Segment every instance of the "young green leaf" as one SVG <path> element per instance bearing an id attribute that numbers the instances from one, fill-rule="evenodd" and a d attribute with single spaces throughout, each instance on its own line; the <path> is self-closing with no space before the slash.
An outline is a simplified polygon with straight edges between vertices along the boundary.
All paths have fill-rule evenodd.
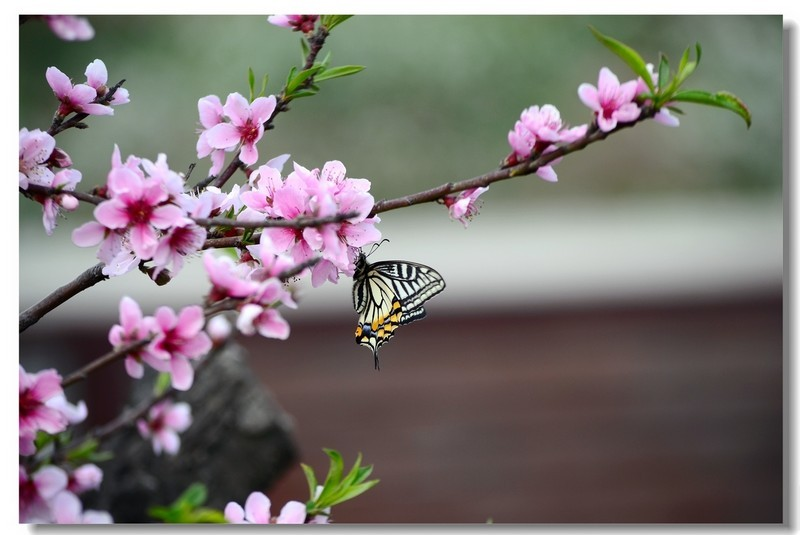
<path id="1" fill-rule="evenodd" d="M 745 104 L 737 97 L 733 94 L 726 91 L 721 91 L 714 93 L 698 90 L 686 90 L 676 92 L 671 99 L 672 102 L 689 102 L 727 109 L 735 113 L 743 118 L 749 128 L 751 124 L 751 115 L 749 110 Z"/>
<path id="2" fill-rule="evenodd" d="M 322 15 L 320 21 L 321 25 L 327 28 L 329 32 L 335 27 L 353 16 L 354 15 Z"/>
<path id="3" fill-rule="evenodd" d="M 660 92 L 668 85 L 669 79 L 669 65 L 667 56 L 661 53 L 660 60 L 658 70 L 658 86 Z"/>
<path id="4" fill-rule="evenodd" d="M 250 66 L 248 69 L 248 84 L 250 92 L 250 103 L 255 99 L 255 75 L 253 70 Z"/>
<path id="5" fill-rule="evenodd" d="M 291 95 L 308 79 L 316 74 L 324 68 L 324 67 L 320 65 L 318 66 L 314 66 L 308 69 L 303 70 L 295 74 L 287 83 L 285 91 L 287 96 Z"/>
<path id="6" fill-rule="evenodd" d="M 590 25 L 589 29 L 600 42 L 621 59 L 633 70 L 633 72 L 643 79 L 652 92 L 654 87 L 645 62 L 641 56 L 634 49 L 615 39 L 604 35 Z"/>
<path id="7" fill-rule="evenodd" d="M 315 81 L 318 83 L 327 80 L 352 75 L 364 70 L 365 66 L 351 65 L 346 65 L 348 66 L 333 67 L 322 72 L 315 77 Z"/>
<path id="8" fill-rule="evenodd" d="M 305 64 L 307 58 L 310 52 L 310 48 L 307 41 L 304 37 L 301 37 L 301 47 L 302 55 L 301 64 Z"/>
<path id="9" fill-rule="evenodd" d="M 317 482 L 315 475 L 312 468 L 308 465 L 301 463 L 301 467 L 306 477 L 309 489 L 309 501 L 314 501 L 315 497 Z"/>
<path id="10" fill-rule="evenodd" d="M 156 378 L 154 386 L 154 395 L 159 396 L 163 395 L 169 388 L 171 384 L 171 374 L 167 372 L 160 372 Z"/>

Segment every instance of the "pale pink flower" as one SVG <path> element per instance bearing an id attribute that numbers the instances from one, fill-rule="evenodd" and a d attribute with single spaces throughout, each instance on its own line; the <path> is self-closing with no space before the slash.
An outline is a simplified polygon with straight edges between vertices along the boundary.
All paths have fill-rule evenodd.
<path id="1" fill-rule="evenodd" d="M 76 424 L 85 420 L 88 414 L 88 410 L 85 402 L 81 400 L 76 404 L 69 403 L 63 393 L 61 394 L 57 394 L 49 399 L 45 404 L 49 407 L 55 409 L 62 413 L 67 420 L 69 424 Z"/>
<path id="2" fill-rule="evenodd" d="M 68 477 L 65 471 L 57 466 L 47 465 L 36 471 L 32 476 L 28 475 L 24 467 L 20 464 L 19 469 L 19 523 L 48 523 L 53 521 L 53 513 L 51 509 L 51 501 L 57 494 L 65 489 L 68 481 Z"/>
<path id="3" fill-rule="evenodd" d="M 169 400 L 164 400 L 149 409 L 147 420 L 141 419 L 137 421 L 137 428 L 143 438 L 152 440 L 154 452 L 158 455 L 163 451 L 171 455 L 177 454 L 180 448 L 180 439 L 177 433 L 183 433 L 192 423 L 191 408 L 186 402 L 174 403 Z"/>
<path id="4" fill-rule="evenodd" d="M 208 139 L 208 133 L 210 129 L 219 124 L 224 123 L 224 113 L 222 104 L 218 96 L 214 95 L 209 95 L 198 100 L 198 105 L 199 119 L 202 129 L 198 131 L 199 137 L 196 145 L 196 149 L 198 158 L 204 158 L 210 155 L 212 164 L 209 174 L 216 175 L 222 168 L 226 151 L 233 151 L 234 145 L 225 149 L 216 149 L 209 144 Z"/>
<path id="5" fill-rule="evenodd" d="M 227 297 L 244 298 L 255 292 L 258 287 L 258 282 L 247 278 L 252 269 L 243 264 L 236 264 L 229 256 L 217 256 L 211 251 L 206 251 L 203 255 L 203 263 L 212 285 L 208 300 L 213 303 Z"/>
<path id="6" fill-rule="evenodd" d="M 262 138 L 264 131 L 264 124 L 271 116 L 276 106 L 276 99 L 274 95 L 256 98 L 252 103 L 248 103 L 246 99 L 238 93 L 230 93 L 223 108 L 225 115 L 230 119 L 230 123 L 225 122 L 217 124 L 207 131 L 206 138 L 208 145 L 214 149 L 227 149 L 241 144 L 240 160 L 247 165 L 253 165 L 258 160 L 258 152 L 255 144 Z"/>
<path id="7" fill-rule="evenodd" d="M 106 66 L 101 59 L 96 59 L 88 65 L 85 74 L 87 78 L 87 85 L 95 89 L 97 94 L 98 98 L 103 98 L 109 90 L 107 86 L 108 75 Z M 128 90 L 122 87 L 117 88 L 108 104 L 112 105 L 118 105 L 125 104 L 130 102 Z"/>
<path id="8" fill-rule="evenodd" d="M 215 346 L 223 344 L 230 336 L 232 332 L 232 327 L 230 321 L 223 315 L 217 315 L 208 320 L 206 327 L 206 331 Z"/>
<path id="9" fill-rule="evenodd" d="M 207 235 L 206 230 L 187 218 L 182 218 L 179 222 L 175 223 L 159 240 L 153 256 L 153 261 L 156 268 L 153 274 L 154 280 L 161 271 L 171 264 L 171 272 L 173 277 L 180 272 L 184 264 L 185 257 L 197 252 L 202 248 Z"/>
<path id="10" fill-rule="evenodd" d="M 582 102 L 588 107 L 594 111 L 598 127 L 604 132 L 608 132 L 616 128 L 617 124 L 630 122 L 635 120 L 639 117 L 641 110 L 634 101 L 637 89 L 637 80 L 632 80 L 621 85 L 616 75 L 610 69 L 603 67 L 600 71 L 597 87 L 587 83 L 581 84 L 578 89 L 578 94 Z"/>
<path id="11" fill-rule="evenodd" d="M 61 209 L 69 211 L 75 210 L 79 204 L 76 198 L 71 195 L 65 194 L 61 194 L 53 196 L 46 196 L 41 200 L 43 207 L 43 224 L 48 235 L 52 235 L 55 228 L 57 219 Z M 82 178 L 81 172 L 73 169 L 64 169 L 55 174 L 52 183 L 48 186 L 63 191 L 73 191 Z"/>
<path id="12" fill-rule="evenodd" d="M 19 130 L 19 188 L 27 189 L 29 183 L 45 186 L 52 184 L 53 178 L 53 171 L 46 165 L 55 147 L 55 139 L 47 133 L 37 129 L 30 131 L 26 127 Z"/>
<path id="13" fill-rule="evenodd" d="M 151 334 L 149 325 L 143 316 L 140 307 L 136 301 L 124 295 L 119 304 L 120 323 L 112 326 L 109 332 L 108 338 L 111 345 L 116 349 L 148 338 Z M 130 377 L 138 379 L 142 378 L 144 374 L 144 368 L 142 363 L 146 363 L 158 371 L 167 373 L 171 369 L 169 360 L 155 355 L 150 351 L 149 346 L 144 346 L 138 349 L 128 352 L 125 358 L 125 369 Z"/>
<path id="14" fill-rule="evenodd" d="M 67 75 L 55 67 L 50 66 L 46 71 L 46 78 L 54 93 L 61 103 L 57 112 L 59 116 L 63 117 L 73 112 L 91 115 L 113 115 L 113 108 L 96 102 L 98 92 L 91 86 L 84 84 L 73 85 Z"/>
<path id="15" fill-rule="evenodd" d="M 21 453 L 28 455 L 33 453 L 33 439 L 37 431 L 41 430 L 53 435 L 65 430 L 69 421 L 63 412 L 58 409 L 47 405 L 49 400 L 64 393 L 61 387 L 61 377 L 53 368 L 34 373 L 27 373 L 21 365 L 19 365 L 19 425 L 20 443 Z"/>
<path id="16" fill-rule="evenodd" d="M 294 31 L 301 31 L 305 33 L 309 33 L 313 31 L 319 15 L 272 15 L 268 17 L 268 22 L 274 25 L 291 29 Z"/>
<path id="17" fill-rule="evenodd" d="M 52 502 L 53 518 L 56 524 L 109 524 L 113 523 L 111 515 L 105 511 L 85 510 L 79 498 L 71 492 L 67 491 L 63 491 L 56 495 Z"/>
<path id="18" fill-rule="evenodd" d="M 54 34 L 63 40 L 72 41 L 78 41 L 89 40 L 93 38 L 95 33 L 93 28 L 89 22 L 85 17 L 66 15 L 46 15 L 42 17 Z"/>
<path id="19" fill-rule="evenodd" d="M 212 345 L 209 337 L 203 330 L 205 321 L 202 308 L 195 305 L 185 307 L 177 314 L 168 306 L 160 306 L 153 317 L 144 320 L 150 327 L 155 336 L 149 347 L 149 351 L 158 358 L 170 361 L 171 382 L 175 389 L 183 391 L 187 390 L 192 386 L 194 375 L 194 370 L 189 360 L 194 360 L 200 358 L 210 350 Z"/>
<path id="20" fill-rule="evenodd" d="M 225 506 L 224 514 L 227 522 L 237 524 L 268 524 L 272 523 L 285 524 L 304 524 L 306 516 L 306 505 L 300 502 L 291 501 L 284 505 L 279 516 L 274 519 L 271 515 L 271 502 L 267 496 L 261 492 L 252 492 L 246 500 L 244 509 L 235 502 L 230 502 Z"/>
<path id="21" fill-rule="evenodd" d="M 91 463 L 87 463 L 73 470 L 68 479 L 67 490 L 75 494 L 80 494 L 89 490 L 98 490 L 101 484 L 103 477 L 103 472 L 99 467 Z"/>
<path id="22" fill-rule="evenodd" d="M 489 189 L 488 187 L 479 187 L 470 189 L 460 192 L 456 195 L 449 195 L 443 198 L 443 204 L 448 208 L 451 219 L 460 221 L 466 229 L 468 223 L 478 212 L 478 197 Z"/>
<path id="23" fill-rule="evenodd" d="M 257 332 L 264 337 L 284 340 L 288 338 L 290 331 L 289 325 L 276 309 L 272 308 L 265 308 L 258 304 L 250 303 L 243 306 L 237 318 L 236 325 L 238 330 L 244 334 L 250 336 Z"/>

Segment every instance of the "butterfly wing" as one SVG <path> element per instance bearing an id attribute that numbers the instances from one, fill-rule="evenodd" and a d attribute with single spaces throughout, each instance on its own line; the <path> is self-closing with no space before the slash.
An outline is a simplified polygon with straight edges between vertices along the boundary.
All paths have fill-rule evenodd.
<path id="1" fill-rule="evenodd" d="M 400 326 L 423 318 L 426 314 L 423 303 L 443 290 L 445 286 L 442 276 L 432 268 L 418 263 L 401 261 L 383 261 L 372 264 L 366 263 L 366 258 L 362 252 L 356 263 L 353 292 L 354 306 L 359 315 L 358 324 L 355 332 L 356 342 L 372 349 L 375 360 L 375 367 L 379 370 L 378 348 L 394 336 L 395 330 Z"/>

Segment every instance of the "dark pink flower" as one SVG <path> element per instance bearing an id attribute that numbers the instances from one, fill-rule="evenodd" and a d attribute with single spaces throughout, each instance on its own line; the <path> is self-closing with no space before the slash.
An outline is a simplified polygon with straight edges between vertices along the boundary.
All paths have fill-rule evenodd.
<path id="1" fill-rule="evenodd" d="M 309 33 L 313 31 L 319 15 L 273 15 L 268 17 L 268 22 L 274 25 L 291 29 L 294 31 L 301 31 L 305 33 Z"/>
<path id="2" fill-rule="evenodd" d="M 598 127 L 604 132 L 608 132 L 616 128 L 617 123 L 624 123 L 636 120 L 642 112 L 635 101 L 638 81 L 634 80 L 621 84 L 616 76 L 610 69 L 603 67 L 600 71 L 597 87 L 587 83 L 581 84 L 578 89 L 578 94 L 582 102 L 588 107 L 594 111 Z"/>
<path id="3" fill-rule="evenodd" d="M 169 229 L 159 240 L 158 245 L 153 255 L 153 259 L 156 269 L 153 274 L 154 280 L 161 271 L 171 264 L 171 271 L 173 276 L 177 275 L 183 267 L 185 257 L 197 252 L 202 248 L 206 238 L 206 230 L 194 223 L 191 219 L 183 218 Z"/>
<path id="4" fill-rule="evenodd" d="M 212 346 L 210 339 L 203 329 L 205 321 L 202 308 L 195 305 L 184 307 L 177 316 L 170 307 L 164 306 L 158 308 L 154 316 L 145 320 L 155 336 L 149 347 L 150 352 L 159 359 L 169 360 L 172 386 L 178 390 L 184 391 L 189 389 L 193 382 L 194 370 L 189 360 L 196 360 L 208 352 Z"/>
<path id="5" fill-rule="evenodd" d="M 180 439 L 177 433 L 183 433 L 192 423 L 191 408 L 186 402 L 174 403 L 169 400 L 164 400 L 150 409 L 146 420 L 142 419 L 137 421 L 137 428 L 141 436 L 146 439 L 151 439 L 154 451 L 158 456 L 163 451 L 171 455 L 177 454 L 180 448 Z"/>
<path id="6" fill-rule="evenodd" d="M 57 466 L 47 465 L 36 471 L 33 475 L 29 476 L 21 464 L 19 470 L 19 523 L 48 523 L 53 521 L 53 513 L 51 509 L 51 501 L 55 496 L 66 488 L 68 480 L 66 472 Z"/>
<path id="7" fill-rule="evenodd" d="M 66 15 L 46 15 L 42 17 L 54 34 L 63 40 L 74 41 L 91 40 L 94 36 L 94 29 L 85 17 Z"/>
<path id="8" fill-rule="evenodd" d="M 120 323 L 113 325 L 109 332 L 108 338 L 110 343 L 115 349 L 147 339 L 151 335 L 150 326 L 143 316 L 140 307 L 136 301 L 124 295 L 119 304 L 120 318 Z M 130 377 L 138 379 L 142 378 L 144 374 L 144 368 L 142 363 L 146 363 L 158 371 L 168 373 L 171 369 L 169 360 L 160 355 L 156 356 L 150 351 L 149 346 L 144 346 L 136 350 L 129 352 L 125 358 L 125 365 L 126 371 Z"/>
<path id="9" fill-rule="evenodd" d="M 252 269 L 244 264 L 236 264 L 229 256 L 217 256 L 211 251 L 206 251 L 203 256 L 204 267 L 212 283 L 212 288 L 208 300 L 213 303 L 227 297 L 244 298 L 255 292 L 258 286 L 258 282 L 247 278 Z"/>
<path id="10" fill-rule="evenodd" d="M 258 152 L 255 145 L 262 138 L 264 131 L 264 124 L 271 116 L 276 106 L 276 99 L 274 95 L 256 98 L 252 103 L 248 103 L 246 99 L 238 93 L 230 93 L 222 110 L 231 121 L 220 123 L 210 128 L 206 133 L 206 140 L 209 146 L 214 149 L 228 149 L 241 144 L 241 152 L 239 158 L 245 165 L 253 165 L 258 159 Z"/>
<path id="11" fill-rule="evenodd" d="M 61 387 L 61 376 L 53 369 L 44 370 L 37 373 L 29 374 L 19 365 L 19 423 L 20 445 L 22 449 L 24 440 L 24 450 L 20 453 L 27 454 L 32 454 L 33 439 L 37 431 L 41 430 L 51 434 L 58 433 L 66 429 L 69 422 L 65 414 L 57 408 L 52 407 L 47 403 L 53 398 L 63 395 L 63 391 Z"/>

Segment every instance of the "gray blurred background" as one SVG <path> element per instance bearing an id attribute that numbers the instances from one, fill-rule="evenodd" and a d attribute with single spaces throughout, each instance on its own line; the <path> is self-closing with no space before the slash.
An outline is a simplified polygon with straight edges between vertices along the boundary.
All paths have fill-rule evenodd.
<path id="1" fill-rule="evenodd" d="M 634 76 L 592 37 L 589 25 L 632 46 L 653 63 L 663 51 L 676 65 L 685 47 L 702 44 L 702 62 L 686 87 L 735 92 L 753 112 L 752 128 L 730 112 L 686 104 L 679 129 L 647 122 L 571 155 L 555 167 L 560 182 L 551 185 L 531 175 L 493 185 L 468 230 L 448 219 L 445 208 L 432 204 L 381 214 L 384 243 L 373 259 L 401 258 L 426 263 L 441 271 L 449 286 L 427 306 L 429 318 L 404 328 L 382 351 L 382 372 L 373 372 L 370 353 L 352 343 L 355 319 L 348 278 L 314 291 L 303 285 L 299 310 L 286 312 L 294 333 L 286 342 L 245 338 L 253 367 L 293 419 L 303 461 L 323 470 L 322 446 L 338 449 L 350 460 L 360 451 L 382 482 L 371 492 L 334 510 L 338 522 L 656 522 L 780 522 L 782 518 L 783 24 L 779 16 L 357 16 L 335 29 L 326 46 L 333 65 L 358 64 L 368 68 L 355 76 L 323 83 L 319 96 L 296 101 L 259 144 L 260 163 L 283 152 L 310 169 L 339 158 L 351 177 L 369 177 L 376 199 L 391 198 L 491 171 L 510 151 L 505 137 L 525 107 L 553 103 L 572 126 L 592 119 L 576 95 L 579 83 L 596 83 L 600 67 L 609 66 L 623 82 Z M 97 35 L 91 42 L 63 43 L 37 21 L 20 28 L 20 127 L 47 129 L 57 104 L 43 74 L 53 64 L 79 82 L 88 63 L 98 57 L 108 65 L 110 84 L 125 77 L 132 103 L 115 108 L 115 117 L 90 118 L 88 131 L 68 131 L 56 138 L 83 173 L 82 191 L 105 182 L 113 148 L 153 160 L 163 151 L 172 169 L 183 171 L 196 160 L 197 99 L 210 94 L 247 93 L 246 68 L 270 75 L 268 93 L 278 92 L 289 68 L 300 61 L 299 34 L 266 24 L 266 17 L 146 16 L 91 16 Z M 176 308 L 198 302 L 208 286 L 197 258 L 177 280 L 160 289 L 136 272 L 105 282 L 70 301 L 20 336 L 21 362 L 31 369 L 54 364 L 64 374 L 105 349 L 121 295 L 133 295 L 149 314 L 160 303 Z M 52 238 L 43 233 L 40 207 L 20 197 L 20 311 L 95 263 L 95 250 L 71 247 L 69 233 L 91 215 L 84 207 L 61 222 Z M 297 468 L 270 490 L 274 502 L 305 497 L 303 476 Z M 192 182 L 208 171 L 208 160 L 199 162 Z M 124 379 L 122 365 L 107 373 Z"/>

